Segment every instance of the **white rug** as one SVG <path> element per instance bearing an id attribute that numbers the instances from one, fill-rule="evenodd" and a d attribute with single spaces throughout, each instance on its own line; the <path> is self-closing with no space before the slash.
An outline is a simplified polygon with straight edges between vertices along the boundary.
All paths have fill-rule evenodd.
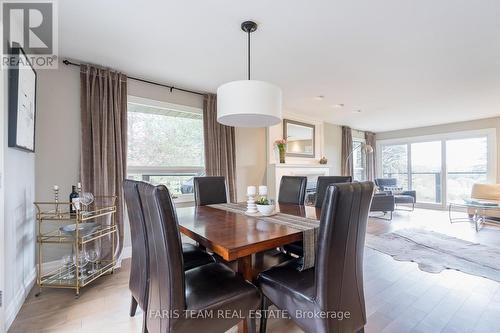
<path id="1" fill-rule="evenodd" d="M 380 235 L 375 235 L 367 234 L 366 241 L 366 246 L 376 250 L 390 255 L 395 259 L 401 261 L 411 261 L 416 262 L 421 270 L 432 273 L 438 273 L 445 269 L 452 269 L 461 271 L 470 274 L 485 277 L 500 282 L 500 248 L 493 247 L 470 242 L 435 232 L 421 229 L 404 229 L 393 232 Z"/>

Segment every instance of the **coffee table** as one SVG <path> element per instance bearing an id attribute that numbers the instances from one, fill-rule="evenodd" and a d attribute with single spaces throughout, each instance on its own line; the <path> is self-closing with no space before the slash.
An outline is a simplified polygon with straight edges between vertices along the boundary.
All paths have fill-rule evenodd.
<path id="1" fill-rule="evenodd" d="M 459 202 L 451 202 L 449 205 L 449 217 L 450 223 L 465 222 L 473 223 L 477 233 L 479 231 L 483 223 L 487 222 L 492 223 L 500 223 L 500 219 L 492 217 L 490 213 L 495 211 L 496 215 L 500 214 L 500 203 L 492 201 L 485 201 L 470 199 Z M 468 217 L 453 217 L 452 212 L 457 209 L 462 209 L 466 209 L 466 214 L 468 214 Z"/>

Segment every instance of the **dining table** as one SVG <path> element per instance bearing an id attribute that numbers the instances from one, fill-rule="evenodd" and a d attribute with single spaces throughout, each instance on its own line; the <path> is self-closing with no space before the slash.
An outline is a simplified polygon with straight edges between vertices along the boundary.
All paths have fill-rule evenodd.
<path id="1" fill-rule="evenodd" d="M 238 212 L 218 208 L 208 205 L 209 206 L 180 207 L 176 209 L 180 232 L 195 241 L 201 246 L 214 253 L 227 262 L 237 262 L 236 270 L 242 277 L 251 282 L 255 279 L 262 268 L 255 265 L 255 258 L 262 256 L 264 252 L 275 249 L 294 242 L 302 240 L 303 234 L 301 230 L 285 225 L 265 221 L 262 216 L 248 215 Z M 289 204 L 276 204 L 276 213 L 284 214 L 316 220 L 320 218 L 321 210 L 313 206 L 309 206 Z M 246 325 L 240 325 L 238 332 L 246 332 Z"/>

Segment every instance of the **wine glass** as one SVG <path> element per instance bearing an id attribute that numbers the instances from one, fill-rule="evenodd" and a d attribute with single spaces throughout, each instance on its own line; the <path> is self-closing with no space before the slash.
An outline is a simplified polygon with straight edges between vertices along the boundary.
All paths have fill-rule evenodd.
<path id="1" fill-rule="evenodd" d="M 69 280 L 74 278 L 75 276 L 72 271 L 74 264 L 74 260 L 73 255 L 64 255 L 62 259 L 63 269 L 64 267 L 64 274 L 62 275 L 62 279 L 65 280 Z"/>
<path id="2" fill-rule="evenodd" d="M 79 252 L 77 257 L 76 260 L 77 263 L 79 267 L 79 271 L 80 279 L 84 280 L 87 276 L 85 273 L 85 266 L 87 265 L 88 261 L 86 258 L 87 255 L 86 254 L 87 251 L 83 248 L 82 247 L 82 251 Z"/>
<path id="3" fill-rule="evenodd" d="M 89 272 L 89 274 L 93 274 L 98 272 L 100 270 L 96 267 L 96 263 L 99 259 L 101 254 L 101 244 L 100 239 L 96 239 L 93 243 L 93 246 L 92 246 L 86 250 L 86 259 L 90 262 L 92 263 L 92 268 Z"/>
<path id="4" fill-rule="evenodd" d="M 88 210 L 88 206 L 94 202 L 94 197 L 92 193 L 88 192 L 83 192 L 82 194 L 81 192 L 81 197 L 79 198 L 79 202 L 84 206 L 84 210 L 86 211 Z"/>

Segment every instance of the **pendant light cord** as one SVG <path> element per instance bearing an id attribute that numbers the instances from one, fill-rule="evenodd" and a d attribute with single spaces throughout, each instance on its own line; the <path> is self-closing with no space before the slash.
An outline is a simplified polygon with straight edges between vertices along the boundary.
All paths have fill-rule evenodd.
<path id="1" fill-rule="evenodd" d="M 250 36 L 251 32 L 250 31 L 246 32 L 248 33 L 248 80 L 251 80 L 250 73 L 250 56 L 251 58 L 250 51 Z"/>

